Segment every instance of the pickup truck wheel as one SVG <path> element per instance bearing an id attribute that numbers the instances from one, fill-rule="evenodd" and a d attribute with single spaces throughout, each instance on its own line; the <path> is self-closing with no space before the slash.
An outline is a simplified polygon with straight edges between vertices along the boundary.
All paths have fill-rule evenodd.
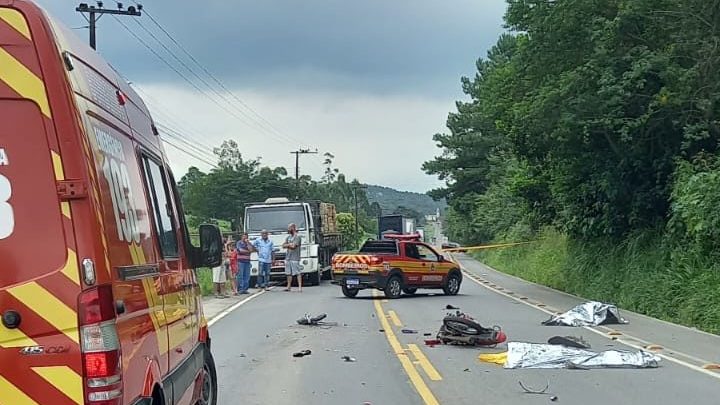
<path id="1" fill-rule="evenodd" d="M 217 405 L 217 392 L 218 390 L 216 370 L 214 360 L 208 348 L 205 352 L 205 358 L 203 366 L 203 380 L 202 382 L 200 395 L 197 405 Z"/>
<path id="2" fill-rule="evenodd" d="M 401 294 L 402 290 L 402 284 L 401 279 L 398 275 L 390 277 L 388 280 L 384 290 L 384 293 L 387 298 L 392 299 L 398 298 Z"/>
<path id="3" fill-rule="evenodd" d="M 352 298 L 356 297 L 359 291 L 359 289 L 351 288 L 349 288 L 345 285 L 340 286 L 345 297 Z"/>
<path id="4" fill-rule="evenodd" d="M 448 277 L 445 284 L 443 288 L 445 295 L 454 295 L 458 294 L 459 290 L 460 290 L 461 278 L 457 273 L 451 273 Z"/>
<path id="5" fill-rule="evenodd" d="M 403 288 L 403 293 L 407 294 L 408 295 L 412 295 L 416 293 L 417 289 L 418 288 Z"/>

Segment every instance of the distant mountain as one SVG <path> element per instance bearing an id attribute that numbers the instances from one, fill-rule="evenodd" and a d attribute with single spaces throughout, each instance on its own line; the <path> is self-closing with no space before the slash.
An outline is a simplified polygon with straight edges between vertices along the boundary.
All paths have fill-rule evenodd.
<path id="1" fill-rule="evenodd" d="M 442 212 L 448 205 L 443 201 L 435 201 L 426 194 L 396 190 L 388 187 L 373 185 L 369 185 L 366 191 L 369 203 L 378 202 L 385 213 L 392 213 L 396 212 L 397 208 L 402 206 L 419 212 L 424 215 L 428 215 L 435 214 L 438 208 Z"/>

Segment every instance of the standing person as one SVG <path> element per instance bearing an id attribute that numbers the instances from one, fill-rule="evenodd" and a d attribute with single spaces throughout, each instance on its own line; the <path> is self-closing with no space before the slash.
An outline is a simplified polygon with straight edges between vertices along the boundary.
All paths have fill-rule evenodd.
<path id="1" fill-rule="evenodd" d="M 238 272 L 236 277 L 239 294 L 249 294 L 248 290 L 249 286 L 250 270 L 251 266 L 250 261 L 250 255 L 253 250 L 253 246 L 249 241 L 247 233 L 243 233 L 240 240 L 237 242 L 235 251 L 237 255 L 238 265 Z"/>
<path id="2" fill-rule="evenodd" d="M 238 294 L 237 286 L 235 281 L 237 272 L 237 256 L 235 250 L 235 244 L 232 236 L 228 236 L 228 237 L 225 243 L 225 257 L 224 264 L 226 268 L 227 272 L 226 278 L 230 281 L 231 287 L 234 295 Z"/>
<path id="3" fill-rule="evenodd" d="M 238 266 L 238 257 L 237 250 L 233 247 L 230 253 L 230 263 L 231 275 L 232 275 L 231 279 L 233 291 L 234 295 L 238 295 L 239 289 L 237 282 Z"/>
<path id="4" fill-rule="evenodd" d="M 270 271 L 274 256 L 274 246 L 272 240 L 269 239 L 267 230 L 261 230 L 261 238 L 256 239 L 253 243 L 253 248 L 258 254 L 258 287 L 267 290 L 270 279 Z"/>
<path id="5" fill-rule="evenodd" d="M 291 291 L 292 277 L 297 275 L 298 291 L 302 293 L 302 275 L 300 269 L 300 255 L 302 240 L 301 236 L 297 234 L 297 229 L 295 223 L 288 224 L 288 231 L 289 235 L 282 247 L 287 249 L 285 264 L 285 272 L 287 280 L 287 286 L 285 291 Z"/>
<path id="6" fill-rule="evenodd" d="M 215 286 L 216 294 L 216 298 L 227 298 L 227 295 L 225 295 L 225 285 L 227 281 L 227 271 L 226 267 L 225 262 L 227 258 L 227 252 L 223 250 L 223 262 L 217 267 L 213 268 L 213 282 Z"/>

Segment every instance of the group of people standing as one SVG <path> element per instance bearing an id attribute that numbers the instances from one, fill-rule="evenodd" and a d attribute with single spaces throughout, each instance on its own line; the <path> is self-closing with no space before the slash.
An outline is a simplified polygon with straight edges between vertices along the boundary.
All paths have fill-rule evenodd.
<path id="1" fill-rule="evenodd" d="M 251 268 L 251 253 L 257 253 L 258 265 L 257 288 L 267 290 L 269 286 L 271 268 L 274 261 L 275 246 L 269 236 L 269 231 L 263 230 L 260 237 L 251 242 L 247 233 L 243 233 L 238 241 L 234 242 L 232 237 L 228 237 L 223 254 L 223 262 L 221 266 L 213 269 L 213 280 L 218 298 L 227 298 L 225 287 L 228 279 L 230 279 L 234 295 L 249 294 L 249 287 Z M 286 291 L 291 291 L 292 277 L 297 276 L 298 291 L 302 292 L 302 279 L 300 259 L 302 240 L 298 234 L 295 224 L 289 224 L 288 229 L 288 236 L 282 246 L 287 251 L 285 259 L 285 273 L 287 281 Z"/>

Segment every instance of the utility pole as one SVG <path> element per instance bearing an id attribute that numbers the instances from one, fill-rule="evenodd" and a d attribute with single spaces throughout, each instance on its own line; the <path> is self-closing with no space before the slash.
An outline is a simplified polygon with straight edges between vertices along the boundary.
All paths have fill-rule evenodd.
<path id="1" fill-rule="evenodd" d="M 299 156 L 302 154 L 316 154 L 318 153 L 317 148 L 314 152 L 307 148 L 302 150 L 302 148 L 295 151 L 290 152 L 291 154 L 295 154 L 295 176 L 296 182 L 299 182 Z"/>
<path id="2" fill-rule="evenodd" d="M 82 14 L 88 13 L 88 17 L 85 17 L 89 24 L 89 40 L 90 46 L 94 49 L 96 49 L 96 24 L 102 15 L 107 14 L 133 16 L 137 17 L 141 16 L 141 11 L 143 7 L 141 4 L 137 4 L 137 7 L 133 6 L 129 6 L 126 10 L 123 9 L 123 5 L 121 2 L 117 2 L 117 9 L 107 9 L 103 8 L 104 4 L 102 1 L 97 1 L 97 6 L 89 5 L 86 3 L 80 3 L 76 9 L 76 11 Z"/>

